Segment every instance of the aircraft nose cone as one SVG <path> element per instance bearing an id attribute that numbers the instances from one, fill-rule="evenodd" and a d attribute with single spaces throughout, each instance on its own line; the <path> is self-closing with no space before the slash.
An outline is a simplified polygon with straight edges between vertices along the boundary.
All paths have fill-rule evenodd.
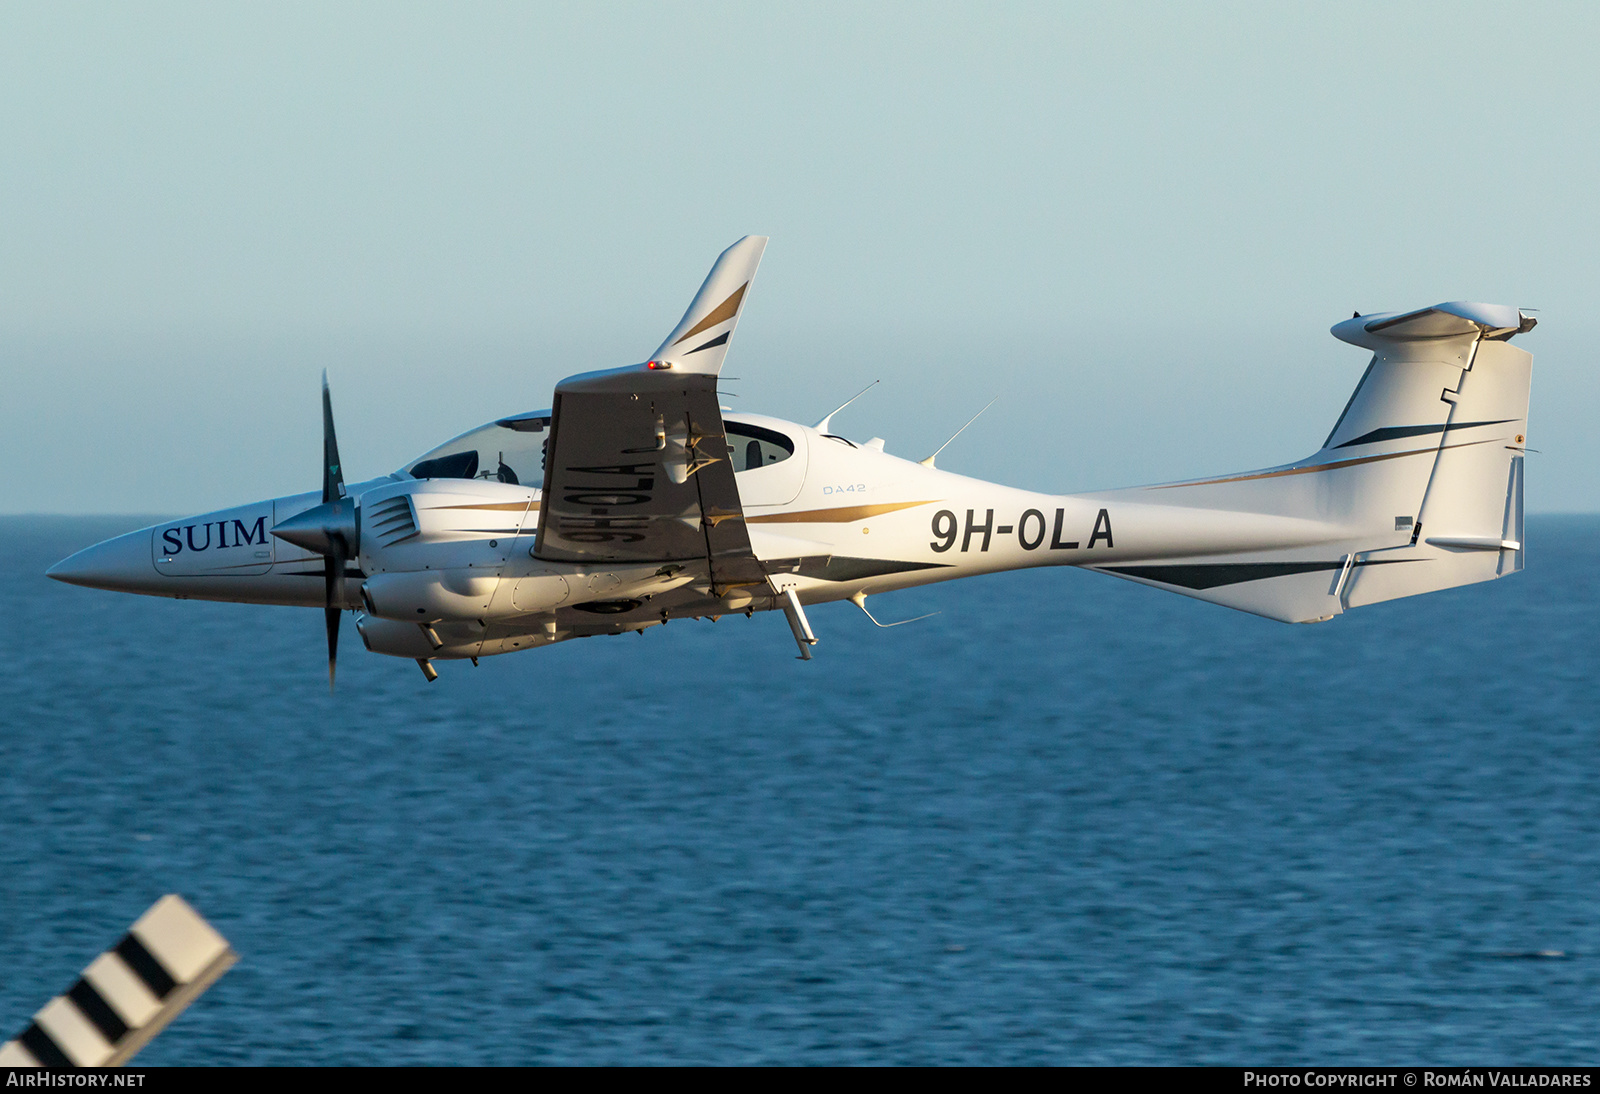
<path id="1" fill-rule="evenodd" d="M 148 586 L 157 575 L 151 554 L 150 531 L 144 530 L 112 538 L 73 554 L 47 570 L 46 576 L 65 583 L 87 587 L 114 590 L 128 590 Z"/>

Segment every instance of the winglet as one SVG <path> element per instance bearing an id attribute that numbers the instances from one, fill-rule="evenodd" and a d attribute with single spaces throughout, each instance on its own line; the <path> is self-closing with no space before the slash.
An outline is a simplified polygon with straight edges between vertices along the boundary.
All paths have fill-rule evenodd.
<path id="1" fill-rule="evenodd" d="M 674 371 L 719 375 L 732 336 L 769 237 L 752 235 L 740 239 L 721 254 L 679 324 L 652 356 L 652 361 L 668 362 Z"/>

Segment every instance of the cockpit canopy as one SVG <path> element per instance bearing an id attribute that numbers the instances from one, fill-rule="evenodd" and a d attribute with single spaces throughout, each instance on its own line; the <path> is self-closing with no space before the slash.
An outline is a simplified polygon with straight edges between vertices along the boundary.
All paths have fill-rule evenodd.
<path id="1" fill-rule="evenodd" d="M 440 478 L 481 479 L 536 488 L 543 487 L 545 448 L 550 435 L 551 410 L 543 410 L 508 417 L 467 432 L 426 453 L 402 472 L 416 479 Z"/>
<path id="2" fill-rule="evenodd" d="M 428 452 L 401 472 L 413 478 L 481 479 L 542 489 L 547 445 L 550 435 L 551 410 L 541 410 L 504 418 L 461 435 Z M 786 461 L 795 452 L 794 440 L 779 431 L 752 424 L 729 421 L 724 423 L 734 472 L 744 472 Z"/>

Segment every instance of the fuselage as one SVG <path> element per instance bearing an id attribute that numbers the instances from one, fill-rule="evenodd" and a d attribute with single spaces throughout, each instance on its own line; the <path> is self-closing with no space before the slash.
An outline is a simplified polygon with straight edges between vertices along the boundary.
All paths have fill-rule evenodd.
<path id="1" fill-rule="evenodd" d="M 998 570 L 1076 562 L 1115 554 L 1117 533 L 1111 512 L 1096 502 L 1011 489 L 940 470 L 792 422 L 751 415 L 727 415 L 731 453 L 755 556 L 782 564 L 779 571 L 806 604 L 838 600 Z M 442 595 L 461 594 L 461 610 L 408 610 L 396 623 L 477 624 L 509 633 L 526 621 L 537 639 L 551 638 L 544 616 L 599 603 L 570 630 L 611 634 L 679 617 L 766 610 L 778 606 L 769 590 L 711 590 L 691 565 L 663 578 L 652 568 L 545 563 L 532 557 L 543 493 L 538 486 L 502 481 L 473 469 L 473 477 L 415 477 L 410 469 L 468 471 L 463 462 L 441 469 L 431 453 L 398 473 L 349 486 L 360 512 L 361 552 L 347 567 L 346 606 L 380 619 L 360 591 L 412 575 L 444 574 Z M 75 584 L 149 595 L 260 604 L 322 606 L 325 558 L 272 535 L 273 527 L 319 503 L 319 495 L 309 491 L 170 521 L 111 539 L 75 554 L 49 571 L 52 577 Z M 568 592 L 555 605 L 517 596 L 518 586 L 543 576 L 566 582 Z"/>
<path id="2" fill-rule="evenodd" d="M 359 514 L 360 551 L 347 565 L 343 607 L 359 611 L 357 624 L 369 649 L 416 658 L 479 657 L 575 637 L 622 633 L 681 618 L 781 609 L 783 591 L 791 588 L 805 605 L 841 600 L 990 572 L 1046 565 L 1087 565 L 1285 542 L 1286 536 L 1313 543 L 1334 534 L 1325 524 L 1272 518 L 1185 522 L 1175 510 L 1119 495 L 1051 496 L 974 479 L 885 453 L 877 440 L 864 445 L 796 423 L 756 415 L 728 414 L 724 422 L 752 548 L 774 578 L 764 586 L 718 588 L 693 564 L 617 566 L 546 562 L 533 557 L 542 500 L 533 433 L 519 456 L 507 427 L 540 420 L 527 414 L 463 435 L 391 475 L 349 486 Z M 326 559 L 271 534 L 274 527 L 320 503 L 310 491 L 170 521 L 109 540 L 71 556 L 49 574 L 73 584 L 158 596 L 261 604 L 323 606 Z"/>

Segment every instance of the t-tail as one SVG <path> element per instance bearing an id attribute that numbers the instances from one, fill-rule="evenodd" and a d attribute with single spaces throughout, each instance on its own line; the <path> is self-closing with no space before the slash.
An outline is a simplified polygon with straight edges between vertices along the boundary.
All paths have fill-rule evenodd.
<path id="1" fill-rule="evenodd" d="M 1227 476 L 1091 495 L 1120 507 L 1118 534 L 1138 526 L 1144 534 L 1126 540 L 1156 545 L 1145 557 L 1120 557 L 1092 567 L 1107 573 L 1286 622 L 1317 622 L 1358 606 L 1497 578 L 1524 565 L 1523 472 L 1532 357 L 1508 340 L 1533 328 L 1535 320 L 1510 307 L 1470 303 L 1446 303 L 1416 311 L 1354 317 L 1331 328 L 1336 338 L 1375 351 L 1372 361 L 1326 441 L 1314 455 L 1293 464 Z"/>

